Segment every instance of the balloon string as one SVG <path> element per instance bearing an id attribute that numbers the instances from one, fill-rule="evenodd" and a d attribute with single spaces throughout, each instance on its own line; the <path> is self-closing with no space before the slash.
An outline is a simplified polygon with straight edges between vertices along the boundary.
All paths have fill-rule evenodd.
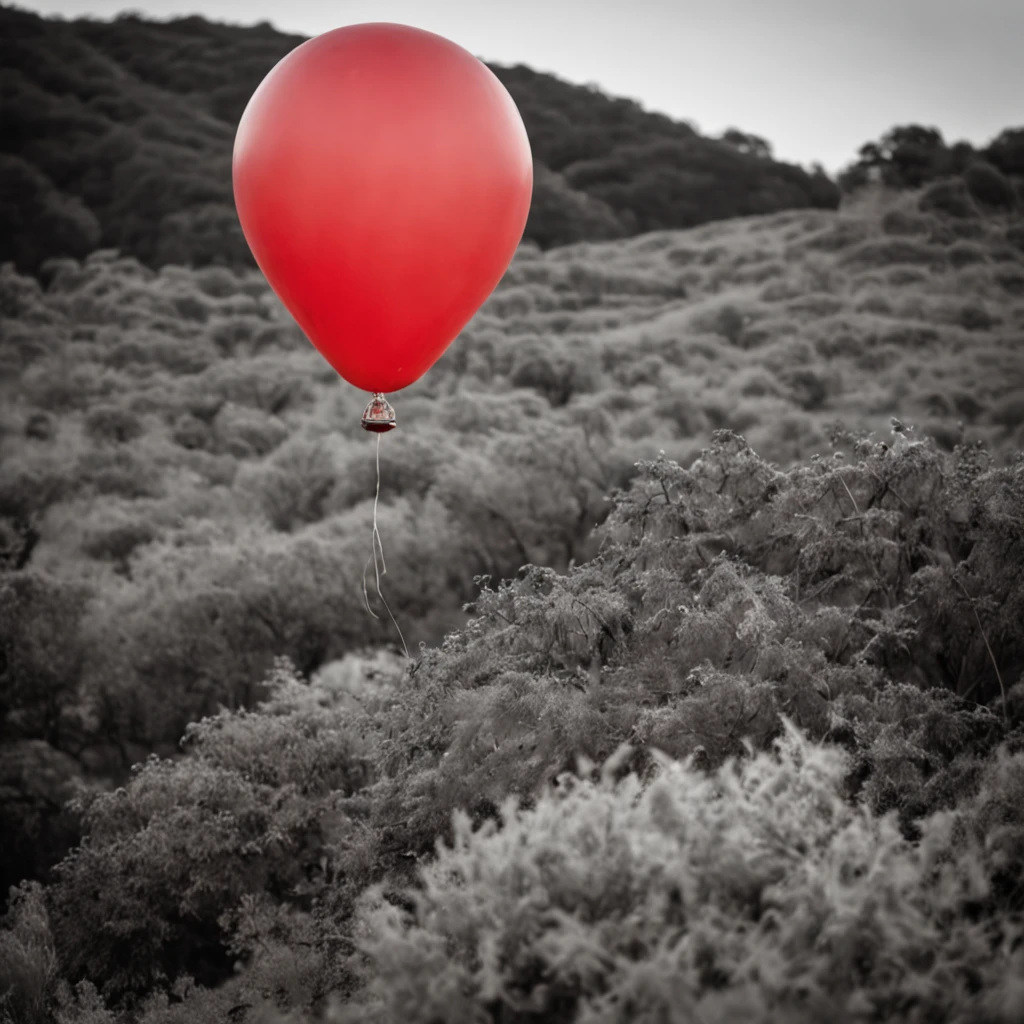
<path id="1" fill-rule="evenodd" d="M 374 563 L 377 594 L 388 613 L 400 637 L 405 655 L 407 659 L 411 658 L 402 632 L 390 608 L 381 591 L 381 579 L 387 572 L 382 543 L 378 528 L 377 515 L 380 487 L 380 466 L 379 457 L 381 434 L 378 432 L 376 447 L 376 471 L 377 475 L 376 488 L 373 511 L 372 552 L 370 557 L 364 565 L 363 578 L 364 599 L 367 610 L 372 617 L 379 621 L 379 616 L 375 614 L 370 606 L 366 582 L 366 571 L 372 558 Z M 378 548 L 380 560 L 378 565 Z"/>

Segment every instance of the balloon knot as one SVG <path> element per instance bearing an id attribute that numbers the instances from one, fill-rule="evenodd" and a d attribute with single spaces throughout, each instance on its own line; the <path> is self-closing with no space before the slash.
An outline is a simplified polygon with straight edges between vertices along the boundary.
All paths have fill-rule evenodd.
<path id="1" fill-rule="evenodd" d="M 397 426 L 395 413 L 392 407 L 383 394 L 378 392 L 374 394 L 363 414 L 361 424 L 364 429 L 371 432 L 380 433 L 390 431 Z"/>

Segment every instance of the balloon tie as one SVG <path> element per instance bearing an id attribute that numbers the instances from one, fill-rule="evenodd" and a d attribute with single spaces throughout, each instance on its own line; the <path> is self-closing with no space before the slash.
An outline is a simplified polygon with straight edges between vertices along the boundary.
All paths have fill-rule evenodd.
<path id="1" fill-rule="evenodd" d="M 378 527 L 377 515 L 381 478 L 379 457 L 381 434 L 378 432 L 376 446 L 376 489 L 373 510 L 373 523 L 371 540 L 373 552 L 364 565 L 363 578 L 364 599 L 367 610 L 372 617 L 379 621 L 379 617 L 370 606 L 366 581 L 366 571 L 372 558 L 374 563 L 377 595 L 387 611 L 400 637 L 405 655 L 407 659 L 411 658 L 402 632 L 381 590 L 381 579 L 387 572 L 383 549 Z"/>

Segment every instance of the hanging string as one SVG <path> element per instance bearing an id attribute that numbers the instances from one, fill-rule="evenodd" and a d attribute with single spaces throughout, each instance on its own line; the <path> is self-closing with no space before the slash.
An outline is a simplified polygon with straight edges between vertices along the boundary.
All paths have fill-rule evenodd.
<path id="1" fill-rule="evenodd" d="M 378 529 L 377 514 L 381 479 L 379 458 L 381 434 L 377 432 L 376 453 L 376 490 L 373 509 L 372 552 L 364 565 L 363 576 L 364 599 L 367 610 L 372 617 L 379 621 L 379 617 L 370 607 L 366 579 L 366 572 L 372 558 L 374 564 L 377 595 L 387 611 L 400 638 L 406 658 L 411 658 L 401 630 L 381 590 L 381 579 L 387 572 L 382 543 Z"/>

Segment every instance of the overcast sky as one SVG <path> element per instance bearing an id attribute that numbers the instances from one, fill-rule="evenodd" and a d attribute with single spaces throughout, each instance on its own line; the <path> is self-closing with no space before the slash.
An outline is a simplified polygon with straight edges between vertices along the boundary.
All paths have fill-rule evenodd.
<path id="1" fill-rule="evenodd" d="M 504 64 L 521 63 L 577 83 L 596 83 L 609 93 L 634 98 L 650 109 L 694 122 L 703 133 L 717 135 L 731 125 L 767 138 L 779 158 L 805 164 L 818 160 L 831 172 L 848 163 L 860 145 L 900 122 L 937 126 L 950 142 L 963 139 L 982 145 L 1004 127 L 1024 125 L 1024 0 L 701 0 L 294 0 L 19 0 L 18 5 L 48 14 L 108 18 L 128 8 L 156 18 L 198 13 L 212 19 L 247 24 L 265 20 L 285 31 L 313 35 L 347 24 L 371 21 L 401 22 L 440 33 L 486 60 Z"/>

